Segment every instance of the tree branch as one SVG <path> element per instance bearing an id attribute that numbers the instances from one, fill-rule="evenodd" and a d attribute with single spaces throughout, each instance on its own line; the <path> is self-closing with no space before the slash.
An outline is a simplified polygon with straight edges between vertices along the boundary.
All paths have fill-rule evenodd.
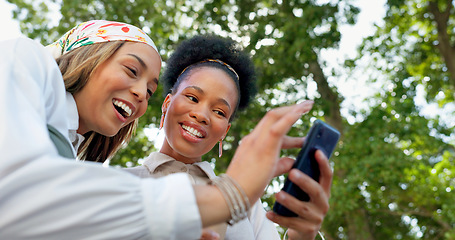
<path id="1" fill-rule="evenodd" d="M 446 231 L 450 231 L 452 228 L 449 223 L 446 222 L 439 218 L 435 218 L 434 214 L 431 212 L 423 210 L 416 210 L 398 211 L 392 211 L 382 209 L 377 211 L 381 212 L 396 216 L 401 216 L 405 215 L 412 216 L 412 215 L 416 216 L 427 217 L 432 219 L 437 223 Z"/>
<path id="2" fill-rule="evenodd" d="M 447 8 L 443 11 L 440 10 L 438 6 L 437 0 L 433 0 L 429 2 L 428 9 L 431 14 L 433 14 L 434 19 L 436 23 L 438 34 L 438 39 L 439 43 L 437 46 L 444 60 L 448 70 L 450 74 L 450 78 L 453 86 L 455 89 L 455 46 L 452 45 L 450 41 L 450 37 L 447 31 L 448 23 L 451 11 L 453 7 L 452 0 L 447 0 Z"/>
<path id="3" fill-rule="evenodd" d="M 329 85 L 321 67 L 317 59 L 318 59 L 317 54 L 313 51 L 316 60 L 309 63 L 309 71 L 313 74 L 313 78 L 317 85 L 317 89 L 320 94 L 323 101 L 323 106 L 326 110 L 325 112 L 326 116 L 325 118 L 328 123 L 338 129 L 343 136 L 343 123 L 340 111 L 340 100 L 337 92 L 332 89 Z"/>

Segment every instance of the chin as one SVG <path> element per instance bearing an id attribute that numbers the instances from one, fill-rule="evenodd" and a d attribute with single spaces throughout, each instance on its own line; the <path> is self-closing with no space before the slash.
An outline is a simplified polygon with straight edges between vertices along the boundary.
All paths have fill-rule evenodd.
<path id="1" fill-rule="evenodd" d="M 121 129 L 108 129 L 110 130 L 105 129 L 101 131 L 98 131 L 98 133 L 107 137 L 112 137 L 116 135 L 117 135 L 120 130 Z"/>
<path id="2" fill-rule="evenodd" d="M 188 151 L 190 152 L 182 153 L 182 155 L 188 158 L 202 158 L 202 156 L 203 156 L 207 153 L 208 153 L 208 151 L 206 152 L 202 152 Z"/>

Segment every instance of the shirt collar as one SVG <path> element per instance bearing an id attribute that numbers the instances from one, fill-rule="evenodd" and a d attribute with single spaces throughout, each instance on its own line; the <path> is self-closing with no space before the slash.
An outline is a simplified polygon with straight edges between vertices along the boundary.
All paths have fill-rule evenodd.
<path id="1" fill-rule="evenodd" d="M 168 162 L 174 161 L 178 161 L 177 160 L 165 154 L 158 152 L 152 152 L 145 160 L 143 164 L 151 173 L 155 172 L 156 168 Z M 211 163 L 209 163 L 205 161 L 201 161 L 203 162 L 198 162 L 191 164 L 187 164 L 190 165 L 194 165 L 198 167 L 211 179 L 215 177 L 217 177 L 216 176 L 210 164 Z"/>
<path id="2" fill-rule="evenodd" d="M 207 174 L 207 176 L 211 179 L 215 178 L 216 176 L 211 165 L 208 162 L 204 161 L 200 161 L 202 162 L 197 162 L 192 165 L 194 165 L 198 166 L 203 172 Z"/>
<path id="3" fill-rule="evenodd" d="M 156 168 L 165 163 L 172 161 L 176 161 L 175 159 L 165 154 L 158 152 L 152 152 L 145 160 L 143 163 L 143 167 L 144 165 L 149 171 L 151 173 L 155 172 Z"/>
<path id="4" fill-rule="evenodd" d="M 72 94 L 68 92 L 66 92 L 67 113 L 67 117 L 68 129 L 70 141 L 71 141 L 73 146 L 76 150 L 76 153 L 78 148 L 84 139 L 82 135 L 77 133 L 77 130 L 79 126 L 79 117 L 76 103 L 74 98 Z"/>

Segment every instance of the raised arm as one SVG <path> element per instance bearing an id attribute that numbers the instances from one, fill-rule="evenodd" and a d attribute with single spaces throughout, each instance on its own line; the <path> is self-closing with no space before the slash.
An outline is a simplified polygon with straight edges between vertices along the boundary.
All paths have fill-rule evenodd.
<path id="1" fill-rule="evenodd" d="M 240 184 L 248 196 L 252 206 L 262 195 L 266 186 L 275 175 L 278 164 L 281 147 L 291 145 L 288 141 L 295 141 L 297 140 L 285 137 L 287 133 L 292 126 L 300 117 L 311 109 L 313 101 L 306 101 L 296 105 L 282 107 L 269 111 L 250 134 L 243 138 L 241 143 L 234 156 L 227 170 L 227 174 Z M 208 226 L 214 223 L 225 221 L 230 217 L 229 212 L 225 202 L 221 194 L 218 189 L 212 186 L 206 187 L 196 186 L 195 189 L 203 226 Z"/>

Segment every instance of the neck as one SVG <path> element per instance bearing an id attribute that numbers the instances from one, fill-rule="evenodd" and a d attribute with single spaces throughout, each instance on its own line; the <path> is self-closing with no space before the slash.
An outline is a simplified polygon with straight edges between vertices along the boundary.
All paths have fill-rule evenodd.
<path id="1" fill-rule="evenodd" d="M 177 160 L 186 164 L 191 164 L 202 161 L 202 156 L 187 156 L 171 147 L 167 140 L 168 139 L 165 139 L 161 148 L 159 152 L 167 155 Z"/>

